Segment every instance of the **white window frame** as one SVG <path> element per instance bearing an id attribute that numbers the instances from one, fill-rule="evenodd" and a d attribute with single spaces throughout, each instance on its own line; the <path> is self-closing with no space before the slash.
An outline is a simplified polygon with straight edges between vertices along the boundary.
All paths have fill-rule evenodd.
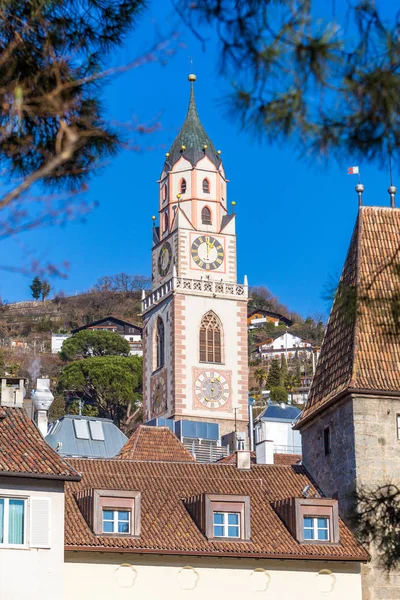
<path id="1" fill-rule="evenodd" d="M 313 541 L 322 542 L 330 542 L 330 520 L 328 516 L 319 516 L 303 515 L 303 525 L 304 541 L 307 542 Z M 318 535 L 318 531 L 327 531 L 327 539 L 319 539 Z M 323 519 L 327 522 L 327 526 L 322 528 L 318 526 L 318 519 Z M 305 538 L 305 530 L 309 531 L 313 531 L 313 538 Z M 305 519 L 312 519 L 312 527 L 305 527 Z"/>
<path id="2" fill-rule="evenodd" d="M 397 417 L 397 439 L 400 440 L 400 414 L 398 414 Z"/>
<path id="3" fill-rule="evenodd" d="M 28 497 L 10 496 L 0 496 L 0 500 L 4 500 L 4 505 L 3 540 L 8 540 L 6 541 L 0 542 L 0 548 L 11 548 L 22 549 L 28 547 L 27 533 L 28 513 Z M 24 544 L 8 544 L 9 522 L 9 500 L 16 500 L 24 502 L 24 515 L 23 534 Z"/>
<path id="4" fill-rule="evenodd" d="M 230 539 L 241 539 L 241 516 L 239 512 L 233 512 L 213 511 L 213 533 L 214 537 L 222 537 Z M 229 515 L 234 515 L 238 517 L 238 524 L 233 525 L 228 523 L 228 519 Z M 238 536 L 231 536 L 228 534 L 229 530 L 229 527 L 238 527 Z M 215 514 L 223 515 L 224 519 L 223 520 L 223 524 L 215 524 Z M 215 526 L 219 527 L 223 527 L 223 535 L 215 535 Z"/>
<path id="5" fill-rule="evenodd" d="M 113 533 L 117 535 L 131 535 L 132 525 L 132 513 L 129 509 L 123 508 L 110 508 L 102 507 L 102 533 L 107 535 L 108 534 Z M 118 523 L 125 523 L 128 522 L 128 532 L 118 532 Z M 113 523 L 113 532 L 104 532 L 104 522 Z M 128 520 L 122 520 L 118 518 L 118 512 L 127 512 L 129 515 Z M 112 520 L 104 518 L 104 513 L 105 511 L 113 513 L 113 518 Z"/>

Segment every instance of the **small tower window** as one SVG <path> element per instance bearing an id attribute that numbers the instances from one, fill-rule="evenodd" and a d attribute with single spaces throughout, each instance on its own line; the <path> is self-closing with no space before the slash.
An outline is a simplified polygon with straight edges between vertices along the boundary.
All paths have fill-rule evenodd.
<path id="1" fill-rule="evenodd" d="M 331 433 L 330 428 L 329 426 L 324 429 L 324 451 L 325 455 L 329 455 L 331 452 Z"/>
<path id="2" fill-rule="evenodd" d="M 187 184 L 185 179 L 184 178 L 181 180 L 180 187 L 180 192 L 181 194 L 185 194 L 187 189 Z"/>
<path id="3" fill-rule="evenodd" d="M 158 318 L 157 322 L 156 337 L 156 370 L 164 366 L 165 342 L 165 336 L 164 325 L 162 319 Z"/>
<path id="4" fill-rule="evenodd" d="M 211 225 L 212 223 L 211 215 L 211 211 L 206 205 L 202 210 L 201 214 L 202 224 L 207 225 Z"/>
<path id="5" fill-rule="evenodd" d="M 202 185 L 203 193 L 210 193 L 210 183 L 208 179 L 206 177 L 203 181 Z"/>
<path id="6" fill-rule="evenodd" d="M 216 314 L 212 311 L 210 311 L 202 318 L 200 329 L 200 353 L 200 362 L 218 363 L 222 363 L 222 346 L 221 342 L 222 334 L 222 326 L 220 321 Z"/>
<path id="7" fill-rule="evenodd" d="M 164 214 L 164 226 L 163 230 L 165 233 L 168 229 L 169 221 L 168 217 L 168 213 L 166 211 Z"/>
<path id="8" fill-rule="evenodd" d="M 167 185 L 164 185 L 163 192 L 163 197 L 164 201 L 167 200 L 168 190 L 168 189 Z"/>

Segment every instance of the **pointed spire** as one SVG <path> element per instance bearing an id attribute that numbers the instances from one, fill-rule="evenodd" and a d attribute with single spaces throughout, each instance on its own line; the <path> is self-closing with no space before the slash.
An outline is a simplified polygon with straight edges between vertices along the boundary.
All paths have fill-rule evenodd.
<path id="1" fill-rule="evenodd" d="M 190 84 L 190 93 L 188 110 L 185 121 L 166 158 L 167 163 L 172 166 L 183 156 L 194 166 L 206 155 L 218 169 L 221 162 L 220 156 L 216 150 L 211 140 L 206 133 L 202 125 L 198 115 L 195 101 L 194 88 L 194 84 L 196 77 L 193 73 L 188 76 Z"/>

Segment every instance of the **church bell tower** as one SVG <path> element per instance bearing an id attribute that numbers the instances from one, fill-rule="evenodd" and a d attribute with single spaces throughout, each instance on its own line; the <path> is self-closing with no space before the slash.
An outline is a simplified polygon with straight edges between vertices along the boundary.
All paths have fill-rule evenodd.
<path id="1" fill-rule="evenodd" d="M 190 101 L 185 121 L 166 158 L 159 182 L 159 224 L 153 226 L 152 271 L 152 292 L 142 299 L 144 327 L 144 398 L 145 422 L 157 417 L 213 422 L 220 424 L 220 436 L 234 431 L 247 433 L 248 415 L 247 303 L 248 297 L 247 280 L 242 284 L 237 283 L 235 215 L 227 210 L 227 181 L 221 158 L 221 152 L 216 150 L 201 123 L 197 112 L 194 95 L 195 75 L 189 75 L 190 87 Z"/>

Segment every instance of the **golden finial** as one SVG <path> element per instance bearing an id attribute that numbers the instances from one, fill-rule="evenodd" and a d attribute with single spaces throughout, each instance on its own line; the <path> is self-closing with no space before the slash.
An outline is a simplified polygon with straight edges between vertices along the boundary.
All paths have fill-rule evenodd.
<path id="1" fill-rule="evenodd" d="M 219 155 L 223 152 L 220 150 L 218 150 L 217 153 Z"/>
<path id="2" fill-rule="evenodd" d="M 194 74 L 189 74 L 188 79 L 191 83 L 192 82 L 196 81 L 196 75 Z"/>
<path id="3" fill-rule="evenodd" d="M 170 153 L 168 152 L 164 155 L 168 158 L 170 155 Z"/>
<path id="4" fill-rule="evenodd" d="M 153 222 L 154 221 L 156 220 L 156 216 L 153 215 L 152 218 Z"/>
<path id="5" fill-rule="evenodd" d="M 186 150 L 186 146 L 184 145 L 182 145 L 181 148 L 182 151 Z"/>
<path id="6" fill-rule="evenodd" d="M 181 194 L 179 192 L 176 196 L 178 200 L 181 198 Z"/>
<path id="7" fill-rule="evenodd" d="M 208 145 L 206 144 L 205 145 L 204 143 L 203 148 L 205 151 L 208 147 Z"/>

